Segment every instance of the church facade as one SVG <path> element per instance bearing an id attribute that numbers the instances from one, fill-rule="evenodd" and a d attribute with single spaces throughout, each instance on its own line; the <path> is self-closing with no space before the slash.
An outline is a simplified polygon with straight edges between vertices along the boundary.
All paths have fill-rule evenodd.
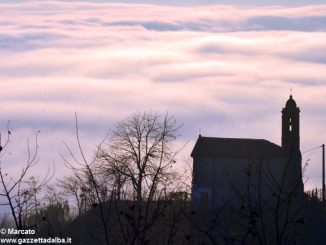
<path id="1" fill-rule="evenodd" d="M 204 137 L 200 135 L 191 154 L 193 161 L 192 207 L 195 209 L 210 210 L 215 210 L 225 206 L 232 207 L 236 209 L 246 208 L 250 205 L 275 204 L 280 203 L 280 199 L 286 203 L 299 203 L 303 196 L 303 189 L 300 144 L 300 111 L 291 95 L 282 111 L 282 146 L 277 145 L 267 140 L 259 139 L 226 138 Z"/>

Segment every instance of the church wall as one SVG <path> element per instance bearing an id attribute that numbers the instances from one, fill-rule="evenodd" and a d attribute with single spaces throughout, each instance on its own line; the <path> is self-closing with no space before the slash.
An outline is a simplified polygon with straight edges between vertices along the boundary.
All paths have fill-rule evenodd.
<path id="1" fill-rule="evenodd" d="M 239 207 L 243 204 L 241 200 L 246 200 L 251 197 L 256 197 L 259 191 L 261 198 L 267 199 L 276 192 L 281 183 L 284 171 L 287 171 L 286 176 L 286 181 L 283 185 L 287 185 L 289 181 L 292 182 L 291 177 L 291 166 L 286 168 L 287 159 L 283 158 L 270 158 L 266 159 L 233 157 L 197 157 L 194 161 L 193 205 L 198 208 L 201 204 L 207 202 L 206 207 L 220 207 L 228 203 L 234 207 Z M 208 199 L 203 202 L 202 198 Z"/>
<path id="2" fill-rule="evenodd" d="M 194 158 L 193 171 L 193 177 L 192 204 L 194 208 L 212 208 L 212 197 L 213 193 L 212 183 L 214 175 L 212 171 L 214 163 L 213 158 L 207 157 L 202 157 L 200 158 Z"/>
<path id="3" fill-rule="evenodd" d="M 208 192 L 210 207 L 216 207 L 222 205 L 226 202 L 228 202 L 232 199 L 234 199 L 235 191 L 243 191 L 243 184 L 246 180 L 246 176 L 245 174 L 248 163 L 248 159 L 238 158 L 230 158 L 226 157 L 222 158 L 204 157 L 197 157 L 194 161 L 194 172 L 193 195 L 193 204 L 198 207 L 200 205 L 201 201 L 200 202 L 201 197 L 207 195 L 202 192 Z"/>

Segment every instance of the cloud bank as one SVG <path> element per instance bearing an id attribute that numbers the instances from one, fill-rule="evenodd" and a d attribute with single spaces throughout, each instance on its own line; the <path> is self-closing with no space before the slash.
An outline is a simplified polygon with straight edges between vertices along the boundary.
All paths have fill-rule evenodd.
<path id="1" fill-rule="evenodd" d="M 103 138 L 115 122 L 136 111 L 151 110 L 163 112 L 168 111 L 184 124 L 180 141 L 191 141 L 183 154 L 188 156 L 200 129 L 205 136 L 264 138 L 279 144 L 281 135 L 280 110 L 285 104 L 291 87 L 302 112 L 302 121 L 301 137 L 303 150 L 322 144 L 325 137 L 326 102 L 324 98 L 326 91 L 326 5 L 313 5 L 297 7 L 266 6 L 260 7 L 241 7 L 221 5 L 185 7 L 135 4 L 34 1 L 14 4 L 0 4 L 0 76 L 1 128 L 5 128 L 6 122 L 10 119 L 14 134 L 21 138 L 31 135 L 33 131 L 41 130 L 40 145 L 43 149 L 40 162 L 45 168 L 49 162 L 56 161 L 58 174 L 63 172 L 59 153 L 63 150 L 61 140 L 69 140 L 74 134 L 74 112 L 78 113 L 86 147 L 91 155 L 93 146 Z M 313 156 L 312 166 L 308 168 L 307 176 L 319 176 L 319 157 Z M 309 186 L 318 185 L 319 178 L 310 178 Z"/>

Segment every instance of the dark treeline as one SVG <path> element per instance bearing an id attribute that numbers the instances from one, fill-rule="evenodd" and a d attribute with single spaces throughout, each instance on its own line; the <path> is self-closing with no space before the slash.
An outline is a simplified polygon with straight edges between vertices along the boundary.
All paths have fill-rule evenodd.
<path id="1" fill-rule="evenodd" d="M 62 157 L 67 169 L 67 175 L 54 183 L 50 184 L 52 173 L 45 174 L 42 180 L 31 175 L 37 166 L 38 145 L 36 136 L 35 141 L 28 143 L 27 159 L 18 176 L 8 176 L 4 164 L 0 169 L 0 191 L 2 208 L 10 211 L 1 216 L 1 228 L 13 228 L 19 230 L 36 230 L 35 234 L 18 234 L 14 235 L 2 234 L 1 238 L 10 237 L 24 238 L 29 237 L 50 237 L 71 238 L 73 244 L 222 244 L 283 244 L 323 244 L 326 239 L 326 204 L 322 202 L 318 190 L 307 192 L 299 208 L 304 215 L 298 219 L 286 219 L 280 209 L 265 208 L 265 204 L 255 195 L 251 196 L 250 192 L 238 194 L 246 197 L 240 208 L 235 209 L 227 202 L 217 209 L 197 208 L 192 207 L 191 196 L 192 169 L 178 167 L 187 165 L 177 163 L 177 156 L 183 147 L 176 144 L 181 126 L 172 115 L 147 112 L 134 114 L 114 126 L 109 135 L 99 144 L 93 157 L 85 156 L 76 117 L 76 151 L 72 151 L 72 146 L 66 145 L 68 155 Z M 9 129 L 1 147 L 1 158 L 6 152 L 6 148 L 10 142 L 11 133 Z M 280 197 L 280 205 L 296 205 L 276 191 L 275 195 Z"/>

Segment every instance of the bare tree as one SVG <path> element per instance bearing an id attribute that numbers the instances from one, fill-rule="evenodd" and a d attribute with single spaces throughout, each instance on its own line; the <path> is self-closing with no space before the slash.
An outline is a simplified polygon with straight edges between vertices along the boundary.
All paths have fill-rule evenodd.
<path id="1" fill-rule="evenodd" d="M 43 221 L 42 222 L 38 222 L 36 227 L 33 229 L 37 230 L 37 235 L 40 236 L 52 236 L 50 237 L 58 236 L 62 237 L 67 229 L 66 228 L 67 224 L 71 219 L 70 213 L 70 209 L 68 204 L 68 200 L 64 198 L 64 195 L 56 189 L 55 185 L 51 184 L 47 184 L 42 192 L 43 195 L 39 203 L 37 212 L 34 213 L 27 219 L 33 223 L 33 220 Z"/>
<path id="2" fill-rule="evenodd" d="M 61 182 L 61 186 L 65 189 L 69 191 L 77 198 L 78 205 L 81 210 L 84 203 L 84 205 L 90 204 L 88 202 L 89 200 L 92 207 L 99 207 L 100 218 L 104 234 L 106 244 L 109 244 L 109 237 L 108 220 L 106 216 L 103 204 L 105 200 L 106 193 L 105 188 L 97 178 L 94 172 L 93 167 L 95 160 L 89 161 L 87 160 L 85 155 L 83 149 L 79 135 L 79 128 L 78 123 L 77 114 L 75 114 L 75 118 L 76 138 L 77 143 L 79 152 L 79 159 L 76 155 L 66 143 L 64 143 L 69 153 L 72 160 L 68 159 L 62 155 L 65 164 L 69 169 L 73 171 L 74 176 L 73 180 L 76 182 L 71 185 L 67 185 L 67 181 L 69 178 L 65 181 Z M 78 192 L 79 193 L 79 200 L 78 197 Z"/>
<path id="3" fill-rule="evenodd" d="M 156 113 L 148 112 L 136 113 L 124 120 L 116 124 L 111 136 L 107 141 L 100 146 L 97 156 L 99 160 L 103 160 L 101 163 L 102 170 L 113 177 L 120 187 L 125 183 L 131 184 L 137 201 L 141 201 L 144 199 L 153 199 L 159 185 L 164 185 L 169 182 L 172 174 L 171 167 L 175 162 L 175 157 L 178 151 L 173 151 L 172 147 L 172 143 L 176 140 L 180 126 L 177 125 L 174 117 L 167 115 L 160 115 Z"/>
<path id="4" fill-rule="evenodd" d="M 72 197 L 74 200 L 77 206 L 78 214 L 78 216 L 81 215 L 82 211 L 82 200 L 83 194 L 82 190 L 83 188 L 83 184 L 81 180 L 78 177 L 74 176 L 66 176 L 59 180 L 58 183 L 59 188 L 63 190 L 63 196 L 64 194 L 67 198 Z"/>
<path id="5" fill-rule="evenodd" d="M 0 185 L 1 189 L 0 191 L 1 201 L 0 205 L 8 207 L 12 218 L 17 229 L 20 230 L 30 228 L 37 225 L 38 220 L 33 221 L 29 218 L 38 212 L 40 204 L 38 194 L 40 194 L 41 190 L 48 182 L 52 178 L 54 171 L 51 173 L 50 169 L 48 169 L 48 173 L 41 179 L 31 175 L 32 169 L 38 161 L 38 136 L 39 132 L 37 132 L 35 136 L 34 145 L 30 146 L 30 139 L 27 140 L 27 158 L 21 169 L 20 174 L 16 177 L 10 176 L 4 167 L 5 163 L 1 162 L 0 171 Z M 6 154 L 6 149 L 10 142 L 11 132 L 9 129 L 9 124 L 8 122 L 6 139 L 3 145 L 0 145 L 1 158 Z M 1 134 L 0 136 L 0 144 L 1 144 Z"/>
<path id="6" fill-rule="evenodd" d="M 176 178 L 176 173 L 171 169 L 176 160 L 175 160 L 177 153 L 181 150 L 174 150 L 173 144 L 177 138 L 181 125 L 178 125 L 175 118 L 167 113 L 164 115 L 152 112 L 134 113 L 124 120 L 117 123 L 111 135 L 104 143 L 100 145 L 97 155 L 97 163 L 98 171 L 105 174 L 111 178 L 116 185 L 116 191 L 120 197 L 122 188 L 129 190 L 133 193 L 135 203 L 130 206 L 128 212 L 121 212 L 126 216 L 127 226 L 121 223 L 122 232 L 125 236 L 126 243 L 134 244 L 143 244 L 147 242 L 147 231 L 155 222 L 162 211 L 162 204 L 161 199 L 169 188 L 173 186 L 173 182 Z"/>

